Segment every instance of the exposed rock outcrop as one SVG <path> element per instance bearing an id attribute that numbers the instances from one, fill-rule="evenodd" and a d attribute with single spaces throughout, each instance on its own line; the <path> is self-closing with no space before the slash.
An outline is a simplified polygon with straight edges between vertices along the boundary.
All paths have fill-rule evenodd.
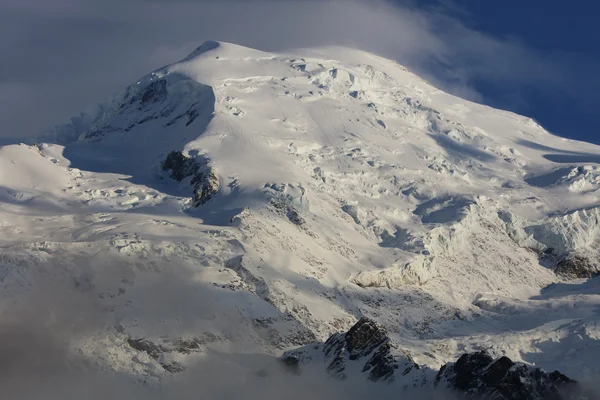
<path id="1" fill-rule="evenodd" d="M 273 208 L 278 214 L 286 216 L 290 222 L 300 227 L 305 227 L 306 221 L 301 214 L 309 209 L 309 205 L 305 195 L 305 189 L 300 185 L 289 184 L 284 183 L 282 184 L 266 184 L 265 189 L 271 198 L 270 203 Z"/>
<path id="2" fill-rule="evenodd" d="M 367 318 L 361 318 L 344 336 L 345 347 L 348 352 L 350 360 L 355 360 L 369 355 L 377 348 L 384 344 L 390 342 L 386 331 L 383 326 Z M 334 346 L 334 335 L 326 342 L 326 352 L 329 344 L 330 348 Z"/>
<path id="3" fill-rule="evenodd" d="M 347 333 L 337 333 L 333 335 L 323 344 L 308 346 L 304 349 L 288 352 L 282 356 L 282 360 L 286 366 L 293 366 L 294 371 L 298 370 L 302 364 L 306 364 L 312 360 L 310 349 L 322 351 L 325 361 L 327 373 L 331 376 L 340 379 L 348 379 L 348 369 L 353 369 L 358 365 L 361 372 L 367 374 L 367 379 L 373 381 L 391 382 L 395 380 L 395 374 L 398 369 L 403 376 L 414 370 L 418 370 L 419 366 L 413 362 L 411 358 L 395 345 L 390 339 L 384 327 L 374 321 L 367 318 L 361 318 Z"/>
<path id="4" fill-rule="evenodd" d="M 362 372 L 369 381 L 400 384 L 399 389 L 422 388 L 449 390 L 469 399 L 510 400 L 588 400 L 600 398 L 593 393 L 588 392 L 580 384 L 557 371 L 548 373 L 539 368 L 515 362 L 507 357 L 494 358 L 484 351 L 463 354 L 456 362 L 447 363 L 437 372 L 429 368 L 417 365 L 408 354 L 397 346 L 389 337 L 385 329 L 379 324 L 367 318 L 362 318 L 348 332 L 334 334 L 324 343 L 310 345 L 297 350 L 287 352 L 280 358 L 285 369 L 294 374 L 301 374 L 303 365 L 319 366 L 324 361 L 326 373 L 335 378 L 340 379 L 356 378 Z"/>
<path id="5" fill-rule="evenodd" d="M 138 351 L 143 352 L 147 354 L 153 359 L 159 363 L 164 370 L 171 373 L 176 373 L 181 372 L 186 369 L 181 363 L 175 362 L 168 363 L 163 360 L 163 354 L 169 350 L 163 346 L 158 345 L 148 340 L 144 339 L 128 339 L 127 342 L 129 346 Z"/>
<path id="6" fill-rule="evenodd" d="M 449 388 L 466 394 L 468 398 L 481 399 L 508 400 L 557 400 L 583 398 L 588 397 L 577 397 L 582 393 L 577 382 L 556 371 L 551 373 L 520 363 L 515 363 L 506 356 L 495 360 L 485 351 L 478 352 L 464 354 L 454 363 L 448 363 L 441 368 L 435 379 L 435 385 Z"/>
<path id="7" fill-rule="evenodd" d="M 555 268 L 555 273 L 562 278 L 566 279 L 593 278 L 600 275 L 600 266 L 588 257 L 581 254 L 573 253 L 565 256 L 559 260 Z"/>
<path id="8" fill-rule="evenodd" d="M 165 171 L 170 171 L 170 177 L 176 181 L 180 182 L 189 177 L 191 177 L 190 183 L 193 188 L 193 195 L 192 206 L 197 207 L 204 204 L 213 198 L 214 195 L 218 192 L 220 185 L 218 177 L 214 168 L 208 165 L 207 161 L 200 163 L 178 151 L 173 151 L 168 154 L 161 168 Z"/>
<path id="9" fill-rule="evenodd" d="M 211 115 L 210 107 L 205 107 L 212 101 L 214 96 L 211 89 L 203 85 L 190 81 L 184 85 L 175 78 L 161 77 L 151 74 L 138 84 L 130 86 L 114 99 L 112 103 L 103 105 L 95 118 L 82 126 L 76 125 L 76 129 L 84 128 L 80 138 L 87 139 L 97 139 L 111 133 L 128 132 L 138 126 L 151 121 L 158 121 L 164 128 L 183 121 L 186 127 L 191 125 L 197 118 L 204 114 L 207 120 Z M 171 89 L 180 94 L 184 92 L 186 96 L 170 96 Z"/>
<path id="10" fill-rule="evenodd" d="M 185 370 L 185 366 L 180 362 L 172 359 L 174 355 L 176 356 L 183 357 L 202 352 L 204 351 L 207 344 L 224 340 L 214 334 L 204 333 L 203 335 L 186 339 L 182 338 L 172 340 L 166 337 L 161 338 L 156 342 L 143 338 L 135 339 L 131 338 L 127 339 L 127 344 L 132 348 L 140 352 L 145 353 L 157 362 L 166 371 L 172 373 L 178 373 Z"/>
<path id="11" fill-rule="evenodd" d="M 326 357 L 330 361 L 327 367 L 328 374 L 342 379 L 346 378 L 346 368 L 348 360 L 353 361 L 367 359 L 361 372 L 368 372 L 368 379 L 374 381 L 385 380 L 393 380 L 394 371 L 399 367 L 391 353 L 390 340 L 385 329 L 377 323 L 367 318 L 362 318 L 347 333 L 332 335 L 325 344 L 324 349 Z"/>
<path id="12" fill-rule="evenodd" d="M 165 78 L 159 79 L 151 83 L 138 94 L 135 96 L 131 96 L 131 90 L 127 92 L 126 99 L 129 99 L 129 104 L 136 104 L 138 109 L 141 110 L 150 104 L 154 103 L 158 103 L 164 101 L 167 97 L 167 83 Z"/>

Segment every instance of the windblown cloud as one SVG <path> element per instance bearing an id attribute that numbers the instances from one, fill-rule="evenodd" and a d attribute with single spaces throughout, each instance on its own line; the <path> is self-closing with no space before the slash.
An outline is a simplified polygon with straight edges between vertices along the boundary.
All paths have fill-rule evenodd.
<path id="1" fill-rule="evenodd" d="M 541 53 L 516 40 L 491 37 L 468 27 L 443 8 L 418 8 L 412 1 L 358 0 L 173 0 L 128 0 L 124 1 L 76 0 L 6 0 L 0 7 L 0 50 L 4 56 L 0 75 L 0 137 L 22 137 L 35 135 L 50 125 L 62 122 L 85 106 L 99 101 L 151 70 L 181 58 L 203 41 L 212 39 L 232 42 L 265 50 L 275 50 L 322 45 L 339 45 L 356 47 L 395 59 L 444 89 L 467 98 L 521 111 L 527 111 L 522 92 L 533 90 L 563 95 L 591 110 L 598 104 L 591 94 L 600 87 L 599 81 L 590 82 L 582 78 L 598 67 L 596 63 L 576 55 Z M 495 87 L 499 93 L 492 98 L 486 98 L 478 89 L 482 84 Z"/>

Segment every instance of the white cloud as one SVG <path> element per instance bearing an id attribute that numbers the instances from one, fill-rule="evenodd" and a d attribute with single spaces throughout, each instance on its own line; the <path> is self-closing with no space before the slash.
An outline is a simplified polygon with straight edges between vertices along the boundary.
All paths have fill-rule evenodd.
<path id="1" fill-rule="evenodd" d="M 588 85 L 600 85 L 583 81 L 581 68 L 592 70 L 596 65 L 579 63 L 575 55 L 542 54 L 513 39 L 497 39 L 471 29 L 444 12 L 447 8 L 416 9 L 406 0 L 401 7 L 382 0 L 132 0 L 58 0 L 50 2 L 42 0 L 5 0 L 0 7 L 0 51 L 5 55 L 0 73 L 0 84 L 12 90 L 0 90 L 1 115 L 0 136 L 31 136 L 50 125 L 61 122 L 87 105 L 101 100 L 153 69 L 182 57 L 206 39 L 227 41 L 267 50 L 335 44 L 361 48 L 396 60 L 445 89 L 474 100 L 482 100 L 472 83 L 480 79 L 503 88 L 515 107 L 523 101 L 518 91 L 527 88 L 561 92 L 587 105 L 594 104 Z M 15 92 L 16 85 L 24 88 L 23 93 Z"/>

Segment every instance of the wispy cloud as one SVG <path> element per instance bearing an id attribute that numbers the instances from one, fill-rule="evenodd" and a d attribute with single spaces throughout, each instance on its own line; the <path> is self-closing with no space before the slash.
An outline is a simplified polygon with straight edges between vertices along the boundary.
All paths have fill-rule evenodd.
<path id="1" fill-rule="evenodd" d="M 424 8 L 411 1 L 357 0 L 129 0 L 125 1 L 73 0 L 5 0 L 0 7 L 0 50 L 4 56 L 0 74 L 0 136 L 24 137 L 34 135 L 49 125 L 61 122 L 87 105 L 101 100 L 151 70 L 180 58 L 206 39 L 227 41 L 267 50 L 334 44 L 361 48 L 397 60 L 446 90 L 476 101 L 494 101 L 497 105 L 526 111 L 522 92 L 529 89 L 558 92 L 592 109 L 597 103 L 591 92 L 600 86 L 598 79 L 591 83 L 583 78 L 599 65 L 578 55 L 553 54 L 537 51 L 513 38 L 495 38 L 470 28 L 455 16 L 461 12 L 451 1 L 442 2 L 445 6 Z M 494 99 L 486 98 L 477 90 L 482 82 L 503 92 Z"/>

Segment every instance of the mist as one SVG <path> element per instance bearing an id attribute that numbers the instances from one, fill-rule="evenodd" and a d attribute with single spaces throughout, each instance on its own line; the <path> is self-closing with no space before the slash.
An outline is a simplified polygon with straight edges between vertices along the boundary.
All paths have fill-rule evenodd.
<path id="1" fill-rule="evenodd" d="M 286 370 L 274 357 L 257 353 L 230 353 L 208 352 L 181 374 L 165 374 L 162 380 L 145 380 L 133 375 L 104 368 L 77 351 L 82 342 L 97 339 L 98 335 L 110 328 L 112 322 L 99 302 L 94 297 L 75 289 L 68 283 L 72 280 L 65 276 L 65 280 L 39 281 L 15 303 L 2 307 L 0 322 L 0 385 L 3 398 L 37 400 L 107 400 L 225 399 L 272 400 L 284 399 L 293 400 L 355 400 L 368 398 L 397 399 L 459 400 L 465 398 L 459 394 L 428 388 L 410 388 L 402 390 L 395 386 L 361 380 L 342 381 L 327 377 L 324 369 L 302 369 L 299 375 Z M 166 291 L 149 293 L 143 300 L 155 299 L 149 306 L 172 299 L 172 290 L 186 289 L 185 273 L 178 278 L 173 274 Z M 101 280 L 118 279 L 121 273 L 114 275 L 105 271 Z M 115 270 L 130 270 L 128 265 L 115 265 Z M 207 303 L 201 313 L 210 311 Z M 182 305 L 175 301 L 174 308 Z M 156 276 L 157 282 L 163 277 Z"/>
<path id="2" fill-rule="evenodd" d="M 140 285 L 138 302 L 144 305 L 146 312 L 135 316 L 149 324 L 169 317 L 165 304 L 169 304 L 170 314 L 176 315 L 181 306 L 193 307 L 196 315 L 211 314 L 210 302 L 202 302 L 208 288 L 190 283 L 191 275 L 187 268 L 171 264 L 156 266 L 151 273 L 111 257 L 102 256 L 89 258 L 89 263 L 69 267 L 70 272 L 60 270 L 62 266 L 50 260 L 33 268 L 27 274 L 30 286 L 4 302 L 0 310 L 0 384 L 2 396 L 9 399 L 48 400 L 104 400 L 225 399 L 275 400 L 283 398 L 291 400 L 312 399 L 329 399 L 399 398 L 398 387 L 364 381 L 341 381 L 328 378 L 324 370 L 302 369 L 300 375 L 289 372 L 275 357 L 256 352 L 212 351 L 202 355 L 183 372 L 175 374 L 165 373 L 161 380 L 151 376 L 146 377 L 108 368 L 96 359 L 92 359 L 83 349 L 88 343 L 106 337 L 123 316 L 118 313 L 107 312 L 106 303 L 99 300 L 98 293 L 104 286 L 119 285 L 124 276 Z M 413 389 L 402 393 L 402 399 L 453 399 L 452 394 L 438 392 L 431 389 Z M 232 320 L 227 328 L 231 334 L 244 334 L 243 327 Z M 74 283 L 83 280 L 88 283 L 88 287 Z M 46 275 L 43 270 L 54 270 L 56 274 Z"/>

